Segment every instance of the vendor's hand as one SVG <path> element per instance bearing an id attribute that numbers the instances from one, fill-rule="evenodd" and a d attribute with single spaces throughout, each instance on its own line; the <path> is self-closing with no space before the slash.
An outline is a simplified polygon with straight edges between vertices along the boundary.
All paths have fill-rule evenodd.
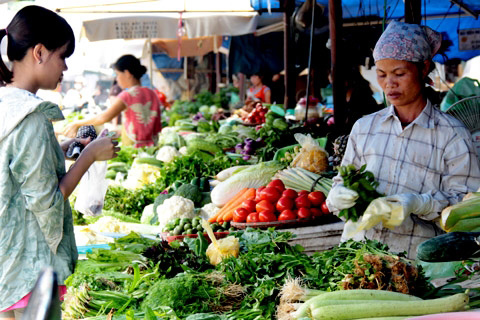
<path id="1" fill-rule="evenodd" d="M 405 219 L 409 214 L 424 215 L 431 213 L 434 207 L 433 199 L 431 195 L 427 194 L 406 193 L 404 194 L 400 194 L 388 196 L 387 195 L 386 199 L 389 203 L 396 204 L 394 203 L 400 204 L 403 208 L 403 214 Z"/>
<path id="2" fill-rule="evenodd" d="M 88 144 L 82 153 L 92 157 L 94 161 L 99 161 L 108 160 L 113 158 L 117 156 L 117 154 L 120 149 L 118 146 L 118 141 L 109 137 L 105 137 L 101 138 L 97 138 L 92 142 Z"/>
<path id="3" fill-rule="evenodd" d="M 80 125 L 75 122 L 74 122 L 67 125 L 64 131 L 64 135 L 68 137 L 73 138 L 75 137 L 80 126 Z"/>
<path id="4" fill-rule="evenodd" d="M 327 207 L 328 207 L 330 212 L 336 213 L 341 210 L 350 208 L 354 206 L 359 196 L 357 192 L 353 190 L 347 188 L 340 184 L 339 184 L 330 191 L 326 200 Z"/>

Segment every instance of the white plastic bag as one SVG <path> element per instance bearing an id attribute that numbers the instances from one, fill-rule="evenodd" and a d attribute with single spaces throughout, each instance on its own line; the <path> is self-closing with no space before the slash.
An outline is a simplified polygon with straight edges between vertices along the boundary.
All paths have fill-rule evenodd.
<path id="1" fill-rule="evenodd" d="M 96 216 L 101 214 L 104 203 L 104 199 L 108 185 L 108 181 L 105 177 L 107 169 L 107 161 L 97 161 L 92 164 L 81 179 L 78 188 L 76 201 L 74 207 L 74 209 L 88 216 Z"/>
<path id="2" fill-rule="evenodd" d="M 312 138 L 310 134 L 306 135 L 296 133 L 294 136 L 301 146 L 300 152 L 296 155 L 291 164 L 292 167 L 299 167 L 315 173 L 321 173 L 326 171 L 328 167 L 328 155 L 324 149 L 320 147 L 317 141 Z"/>

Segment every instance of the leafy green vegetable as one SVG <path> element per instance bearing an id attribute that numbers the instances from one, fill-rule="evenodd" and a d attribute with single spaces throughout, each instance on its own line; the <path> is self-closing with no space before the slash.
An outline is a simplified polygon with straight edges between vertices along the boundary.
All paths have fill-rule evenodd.
<path id="1" fill-rule="evenodd" d="M 237 285 L 229 283 L 220 273 L 204 273 L 200 274 L 188 273 L 180 274 L 173 278 L 169 279 L 160 279 L 149 289 L 148 294 L 142 303 L 142 308 L 161 306 L 167 306 L 172 308 L 178 316 L 182 318 L 192 314 L 198 313 L 232 309 L 237 308 L 243 297 L 243 288 Z"/>
<path id="2" fill-rule="evenodd" d="M 107 190 L 104 202 L 104 210 L 120 212 L 140 221 L 143 210 L 147 205 L 154 203 L 155 199 L 164 189 L 161 185 L 153 184 L 149 184 L 135 190 L 130 190 L 120 186 L 110 186 Z"/>
<path id="3" fill-rule="evenodd" d="M 177 189 L 174 194 L 174 195 L 183 197 L 184 198 L 189 199 L 195 203 L 198 204 L 202 200 L 203 196 L 198 186 L 187 183 L 188 184 L 184 184 Z"/>
<path id="4" fill-rule="evenodd" d="M 344 186 L 358 193 L 359 196 L 353 207 L 341 210 L 338 215 L 339 217 L 343 217 L 347 220 L 351 220 L 356 222 L 366 209 L 371 202 L 375 199 L 384 196 L 375 190 L 380 183 L 376 181 L 372 172 L 365 170 L 367 165 L 364 165 L 358 169 L 352 164 L 346 166 L 340 166 L 338 170 L 343 179 Z"/>
<path id="5" fill-rule="evenodd" d="M 172 185 L 175 181 L 180 180 L 190 181 L 195 177 L 210 177 L 214 176 L 219 172 L 227 168 L 237 165 L 246 164 L 247 162 L 243 160 L 233 160 L 224 155 L 218 155 L 207 162 L 194 154 L 175 158 L 172 162 L 166 163 L 163 168 L 160 169 L 160 178 L 158 178 L 156 183 L 157 187 L 165 189 L 167 187 Z"/>

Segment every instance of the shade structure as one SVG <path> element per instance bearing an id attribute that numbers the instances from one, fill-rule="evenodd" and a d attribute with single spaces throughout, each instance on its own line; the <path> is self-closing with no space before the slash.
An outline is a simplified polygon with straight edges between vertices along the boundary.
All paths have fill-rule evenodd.
<path id="1" fill-rule="evenodd" d="M 222 36 L 207 36 L 205 37 L 201 37 L 190 39 L 185 37 L 180 40 L 174 39 L 152 39 L 152 52 L 155 53 L 160 52 L 164 52 L 168 54 L 171 58 L 175 58 L 179 56 L 183 57 L 187 57 L 202 56 L 212 51 L 217 52 L 222 42 Z"/>
<path id="2" fill-rule="evenodd" d="M 203 13 L 158 13 L 157 14 L 139 13 L 112 14 L 98 19 L 83 21 L 84 35 L 91 41 L 118 39 L 158 38 L 173 39 L 178 37 L 179 25 L 182 26 L 181 32 L 189 38 L 196 38 L 217 35 L 239 35 L 252 33 L 256 30 L 258 14 L 254 12 Z"/>

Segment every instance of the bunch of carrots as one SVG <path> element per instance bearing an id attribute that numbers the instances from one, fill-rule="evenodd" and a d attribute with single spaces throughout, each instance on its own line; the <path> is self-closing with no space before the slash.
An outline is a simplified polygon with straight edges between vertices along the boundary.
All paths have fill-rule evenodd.
<path id="1" fill-rule="evenodd" d="M 256 188 L 244 188 L 238 193 L 228 202 L 214 215 L 208 220 L 211 224 L 215 222 L 222 223 L 226 221 L 233 221 L 233 214 L 236 209 L 241 207 L 244 201 L 250 199 L 254 199 L 256 195 Z"/>

